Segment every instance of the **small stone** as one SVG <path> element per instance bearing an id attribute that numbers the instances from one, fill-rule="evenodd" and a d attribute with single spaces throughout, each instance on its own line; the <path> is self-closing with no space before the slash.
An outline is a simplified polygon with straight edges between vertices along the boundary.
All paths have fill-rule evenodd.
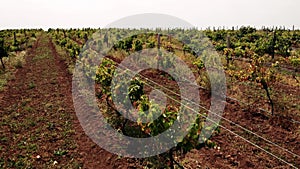
<path id="1" fill-rule="evenodd" d="M 54 165 L 58 164 L 58 162 L 56 161 L 54 161 L 53 164 Z"/>

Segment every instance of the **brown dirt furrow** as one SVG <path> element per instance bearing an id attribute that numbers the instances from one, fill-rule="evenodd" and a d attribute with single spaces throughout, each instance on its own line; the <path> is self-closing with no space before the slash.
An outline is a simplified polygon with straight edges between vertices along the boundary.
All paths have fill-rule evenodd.
<path id="1" fill-rule="evenodd" d="M 56 65 L 59 65 L 59 68 L 58 68 L 61 78 L 59 83 L 61 84 L 60 88 L 63 95 L 65 99 L 65 105 L 69 108 L 69 112 L 72 112 L 73 120 L 73 125 L 75 132 L 75 139 L 78 146 L 78 151 L 83 164 L 83 168 L 98 168 L 100 169 L 105 168 L 109 169 L 118 168 L 127 168 L 128 164 L 123 160 L 119 159 L 116 155 L 112 154 L 101 148 L 88 137 L 84 132 L 78 120 L 74 111 L 73 101 L 72 96 L 72 77 L 67 71 L 67 65 L 62 61 L 60 57 L 56 51 L 53 43 L 50 43 L 50 48 L 56 61 Z"/>

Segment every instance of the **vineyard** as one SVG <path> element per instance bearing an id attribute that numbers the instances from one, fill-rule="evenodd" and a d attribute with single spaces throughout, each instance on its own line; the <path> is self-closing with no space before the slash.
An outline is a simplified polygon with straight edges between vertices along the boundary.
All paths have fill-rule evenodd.
<path id="1" fill-rule="evenodd" d="M 214 29 L 199 30 L 195 29 L 140 29 L 51 29 L 47 31 L 39 30 L 0 30 L 0 57 L 1 61 L 0 78 L 0 96 L 1 100 L 0 119 L 0 168 L 167 168 L 300 168 L 300 31 L 274 28 L 264 28 L 260 30 L 250 27 L 242 27 L 236 30 Z M 99 112 L 89 115 L 89 101 L 82 96 L 91 94 L 84 90 L 72 94 L 72 75 L 73 84 L 84 85 L 76 82 L 76 78 L 83 78 L 96 83 L 92 93 L 97 100 L 97 106 L 109 125 L 120 134 L 136 138 L 152 138 L 168 130 L 168 137 L 178 140 L 171 149 L 161 154 L 145 158 L 131 158 L 114 155 L 98 147 L 94 139 L 89 139 L 83 131 L 93 133 L 98 131 L 86 130 L 80 123 L 75 113 L 73 102 L 85 105 L 83 118 L 93 121 L 99 117 Z M 122 61 L 137 53 L 144 56 L 154 55 L 155 60 L 135 57 L 128 63 L 136 63 L 136 61 L 158 67 L 139 72 L 122 65 Z M 184 75 L 184 67 L 176 65 L 175 55 L 189 67 L 195 80 Z M 222 114 L 209 109 L 216 98 L 226 107 Z M 91 51 L 104 52 L 100 65 L 91 64 L 95 59 Z M 178 128 L 186 132 L 184 137 L 172 127 L 178 121 L 182 123 Z M 165 145 L 160 142 L 150 145 L 157 149 L 164 149 Z M 136 122 L 130 120 L 133 109 L 139 115 Z M 73 75 L 78 65 L 82 65 L 80 75 Z M 214 48 L 216 55 L 211 55 L 209 48 Z M 123 83 L 115 83 L 114 78 L 123 81 Z M 186 88 L 187 96 L 182 92 L 182 87 Z M 166 100 L 156 100 L 163 95 Z M 200 97 L 200 101 L 188 99 Z M 220 71 L 224 72 L 225 80 L 221 76 Z M 207 121 L 212 122 L 211 126 L 205 125 Z M 133 147 L 124 148 L 130 152 Z M 191 119 L 193 123 L 183 123 Z M 212 136 L 205 138 L 208 132 Z M 131 105 L 131 108 L 124 106 L 117 105 Z M 109 145 L 112 140 L 105 140 Z M 217 64 L 219 58 L 222 64 Z M 157 111 L 162 115 L 157 117 Z M 221 86 L 224 82 L 226 89 Z M 211 91 L 217 91 L 217 95 Z"/>

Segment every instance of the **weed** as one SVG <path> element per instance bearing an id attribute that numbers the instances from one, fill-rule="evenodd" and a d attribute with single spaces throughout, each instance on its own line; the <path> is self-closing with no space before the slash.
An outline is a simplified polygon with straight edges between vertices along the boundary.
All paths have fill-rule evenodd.
<path id="1" fill-rule="evenodd" d="M 35 110 L 33 108 L 29 106 L 25 106 L 24 109 L 24 111 L 29 112 L 33 112 Z"/>
<path id="2" fill-rule="evenodd" d="M 3 80 L 1 77 L 0 82 L 0 91 L 2 91 L 6 85 L 7 83 L 7 79 L 3 78 Z"/>
<path id="3" fill-rule="evenodd" d="M 23 64 L 21 60 L 17 60 L 17 61 L 14 65 L 15 68 L 20 69 L 18 68 L 23 68 Z"/>
<path id="4" fill-rule="evenodd" d="M 3 143 L 8 141 L 8 138 L 7 137 L 3 137 L 0 139 L 0 143 L 1 141 Z"/>
<path id="5" fill-rule="evenodd" d="M 68 152 L 69 151 L 65 150 L 59 148 L 59 149 L 54 151 L 54 155 L 57 156 L 62 156 L 67 154 Z"/>
<path id="6" fill-rule="evenodd" d="M 36 86 L 34 82 L 31 82 L 28 86 L 29 89 L 34 89 Z"/>
<path id="7" fill-rule="evenodd" d="M 36 122 L 32 119 L 28 119 L 27 121 L 27 125 L 28 127 L 32 127 L 36 126 Z"/>

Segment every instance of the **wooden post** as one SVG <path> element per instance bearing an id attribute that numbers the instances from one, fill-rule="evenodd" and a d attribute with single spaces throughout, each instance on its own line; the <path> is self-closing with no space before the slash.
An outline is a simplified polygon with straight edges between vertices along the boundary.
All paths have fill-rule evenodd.
<path id="1" fill-rule="evenodd" d="M 231 55 L 229 48 L 230 49 L 231 48 L 230 41 L 230 35 L 228 34 L 226 39 L 227 43 L 227 48 L 228 52 L 227 50 L 226 55 L 227 66 L 226 64 L 227 68 L 229 65 L 229 61 L 231 58 L 230 54 Z"/>
<path id="2" fill-rule="evenodd" d="M 109 46 L 108 43 L 108 37 L 107 32 L 104 36 L 104 42 L 106 43 L 107 47 Z"/>
<path id="3" fill-rule="evenodd" d="M 158 32 L 157 37 L 157 47 L 158 51 L 157 56 L 157 69 L 159 69 L 159 67 L 161 56 L 160 48 L 161 44 L 161 37 L 159 36 L 161 36 Z"/>
<path id="4" fill-rule="evenodd" d="M 226 41 L 227 43 L 227 48 L 231 48 L 230 41 L 230 35 L 228 33 Z"/>
<path id="5" fill-rule="evenodd" d="M 5 66 L 2 59 L 4 58 L 1 57 L 0 59 L 3 69 L 5 69 Z"/>
<path id="6" fill-rule="evenodd" d="M 275 56 L 275 52 L 276 38 L 276 30 L 278 29 L 275 29 L 273 33 L 273 37 L 272 46 L 272 58 L 273 60 Z"/>
<path id="7" fill-rule="evenodd" d="M 15 31 L 13 34 L 14 41 L 14 45 L 16 45 L 17 44 L 16 33 Z"/>
<path id="8" fill-rule="evenodd" d="M 160 49 L 160 44 L 161 46 L 160 42 L 161 44 L 160 38 L 160 34 L 158 34 L 157 37 L 158 49 Z"/>
<path id="9" fill-rule="evenodd" d="M 86 32 L 84 35 L 85 44 L 88 40 L 88 36 Z"/>

